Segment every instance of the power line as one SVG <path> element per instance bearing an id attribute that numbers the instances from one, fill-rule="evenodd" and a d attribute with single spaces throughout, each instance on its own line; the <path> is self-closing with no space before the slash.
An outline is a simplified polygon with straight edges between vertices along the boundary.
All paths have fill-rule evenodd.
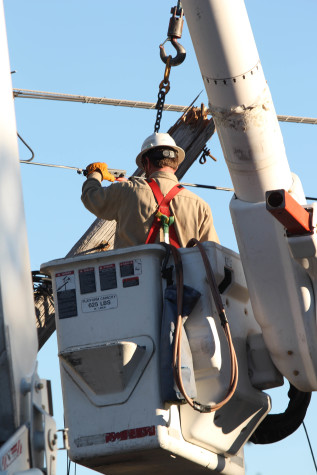
<path id="1" fill-rule="evenodd" d="M 118 99 L 113 99 L 102 97 L 85 96 L 81 95 L 65 94 L 41 91 L 37 91 L 20 89 L 14 89 L 13 94 L 15 98 L 23 98 L 38 99 L 63 101 L 98 104 L 145 109 L 155 109 L 156 103 L 137 101 Z M 188 106 L 171 105 L 165 104 L 163 109 L 178 112 L 183 112 L 187 110 Z"/>
<path id="2" fill-rule="evenodd" d="M 215 186 L 213 185 L 195 184 L 185 183 L 181 182 L 180 184 L 184 186 L 194 187 L 201 188 L 216 190 L 225 191 L 234 192 L 234 189 L 232 188 Z M 317 199 L 316 197 L 312 197 L 306 196 L 306 200 L 315 201 L 317 201 Z"/>
<path id="3" fill-rule="evenodd" d="M 20 163 L 48 167 L 66 169 L 76 170 L 78 174 L 84 173 L 84 170 L 78 167 L 61 165 L 44 163 L 34 162 L 26 160 L 20 160 Z M 216 190 L 234 192 L 233 188 L 226 187 L 222 187 L 211 185 L 197 184 L 193 184 L 180 182 L 181 185 L 185 186 L 201 188 Z M 124 170 L 112 169 L 108 168 L 109 172 L 113 174 L 115 177 L 124 176 L 127 172 Z M 307 200 L 317 201 L 317 198 L 311 197 L 306 197 Z"/>
<path id="4" fill-rule="evenodd" d="M 63 101 L 107 105 L 144 109 L 155 109 L 156 103 L 139 101 L 135 101 L 120 99 L 114 99 L 102 97 L 98 97 L 79 95 L 68 94 L 22 89 L 13 89 L 13 96 L 16 98 L 20 98 L 39 99 L 48 100 Z M 308 124 L 317 125 L 317 118 L 313 118 L 287 115 L 277 115 L 278 120 L 282 122 L 303 123 Z M 163 109 L 166 111 L 185 112 L 187 110 L 188 106 L 165 104 Z M 211 115 L 208 109 L 207 114 Z"/>
<path id="5" fill-rule="evenodd" d="M 309 446 L 311 454 L 315 468 L 316 474 L 317 472 L 317 466 L 313 451 L 310 440 L 307 429 L 305 425 L 304 420 L 302 423 L 306 436 Z"/>

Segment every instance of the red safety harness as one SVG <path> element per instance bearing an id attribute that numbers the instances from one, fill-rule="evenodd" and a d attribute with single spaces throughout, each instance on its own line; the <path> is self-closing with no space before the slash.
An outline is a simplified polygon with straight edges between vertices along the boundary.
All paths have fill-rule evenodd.
<path id="1" fill-rule="evenodd" d="M 156 212 L 157 215 L 158 211 L 169 218 L 172 214 L 170 210 L 169 205 L 172 199 L 184 188 L 180 185 L 176 185 L 169 191 L 165 197 L 163 195 L 157 182 L 150 178 L 147 182 L 152 190 L 158 205 Z M 155 216 L 154 221 L 150 229 L 145 244 L 154 243 L 161 226 L 161 222 L 159 217 Z M 169 228 L 169 234 L 170 242 L 174 247 L 180 248 L 180 246 L 174 225 L 173 223 Z"/>

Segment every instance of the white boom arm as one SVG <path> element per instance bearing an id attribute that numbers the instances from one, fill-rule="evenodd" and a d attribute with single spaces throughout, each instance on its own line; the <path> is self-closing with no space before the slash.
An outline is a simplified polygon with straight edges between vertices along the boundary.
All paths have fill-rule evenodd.
<path id="1" fill-rule="evenodd" d="M 243 0 L 184 0 L 183 4 L 186 18 L 201 71 L 213 116 L 237 197 L 241 200 L 251 202 L 263 201 L 266 189 L 291 188 L 292 179 L 276 114 L 262 68 Z"/>
<path id="2" fill-rule="evenodd" d="M 265 194 L 268 190 L 285 189 L 301 204 L 306 204 L 300 181 L 290 171 L 275 111 L 259 58 L 243 0 L 183 0 L 182 3 L 210 104 L 211 110 L 235 191 L 230 208 L 255 317 L 262 328 L 264 338 L 274 363 L 286 378 L 299 389 L 305 391 L 317 390 L 317 339 L 314 288 L 316 280 L 316 226 L 312 234 L 302 237 L 286 237 L 284 228 L 266 211 Z"/>
<path id="3" fill-rule="evenodd" d="M 55 458 L 56 452 L 55 423 L 48 411 L 48 393 L 46 381 L 39 379 L 36 372 L 36 361 L 38 345 L 34 314 L 33 292 L 28 254 L 27 240 L 20 175 L 16 127 L 4 15 L 2 2 L 0 3 L 0 171 L 0 303 L 0 386 L 1 390 L 0 405 L 0 472 L 7 475 L 32 469 L 29 473 L 41 473 L 45 466 L 47 475 L 55 473 Z"/>

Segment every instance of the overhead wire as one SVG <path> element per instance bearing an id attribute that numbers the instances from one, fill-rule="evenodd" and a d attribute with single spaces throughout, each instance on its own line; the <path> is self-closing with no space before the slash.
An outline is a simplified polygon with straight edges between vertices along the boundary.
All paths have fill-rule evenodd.
<path id="1" fill-rule="evenodd" d="M 112 99 L 101 97 L 97 97 L 59 93 L 22 89 L 13 89 L 13 96 L 17 98 L 24 98 L 67 101 L 74 102 L 100 104 L 126 107 L 148 109 L 157 109 L 157 103 Z M 317 118 L 302 117 L 286 115 L 277 115 L 278 121 L 287 122 L 311 124 L 317 124 Z M 220 187 L 209 185 L 182 183 L 183 186 L 187 186 L 225 191 L 235 192 L 233 188 Z M 188 110 L 188 106 L 173 105 L 169 104 L 164 104 L 163 110 L 167 110 L 184 113 Z M 83 172 L 81 169 L 76 167 L 38 163 L 34 162 L 31 164 L 43 166 L 70 169 L 75 169 L 79 174 Z M 32 153 L 31 159 L 27 160 L 21 160 L 21 163 L 30 163 L 34 156 L 33 151 L 18 134 L 19 137 L 25 145 L 29 148 Z M 316 201 L 317 198 L 313 197 L 306 197 L 307 200 Z M 211 115 L 210 111 L 206 110 L 206 115 Z M 195 100 L 196 100 L 201 93 L 199 93 Z"/>
<path id="2" fill-rule="evenodd" d="M 302 423 L 306 436 L 309 446 L 310 450 L 314 465 L 316 473 L 317 473 L 317 466 L 315 458 L 312 447 L 308 433 L 307 429 L 305 425 L 304 420 Z"/>
<path id="3" fill-rule="evenodd" d="M 103 97 L 99 97 L 79 95 L 42 91 L 23 89 L 13 89 L 13 96 L 16 98 L 22 98 L 37 99 L 62 101 L 97 104 L 124 107 L 146 109 L 155 109 L 157 103 L 119 99 L 114 99 Z M 298 123 L 314 125 L 317 125 L 317 118 L 305 117 L 289 115 L 277 115 L 278 120 L 282 122 Z M 188 106 L 168 104 L 164 104 L 163 110 L 167 111 L 184 112 Z M 207 114 L 212 115 L 208 108 Z"/>
<path id="4" fill-rule="evenodd" d="M 62 165 L 42 163 L 36 162 L 32 162 L 28 160 L 20 160 L 20 163 L 34 165 L 47 167 L 54 168 L 68 169 L 77 171 L 78 174 L 85 174 L 85 170 L 78 167 Z M 225 191 L 234 192 L 234 189 L 229 187 L 223 187 L 211 185 L 198 184 L 186 183 L 180 182 L 179 184 L 183 186 L 194 187 L 199 188 L 216 190 L 221 191 Z M 125 170 L 113 169 L 108 168 L 110 172 L 116 177 L 125 176 L 126 172 Z M 307 195 L 306 199 L 312 201 L 317 201 L 317 197 L 308 197 Z"/>
<path id="5" fill-rule="evenodd" d="M 200 188 L 210 189 L 214 190 L 227 191 L 234 192 L 234 189 L 232 188 L 226 187 L 222 187 L 210 185 L 198 184 L 185 183 L 181 182 L 180 184 L 183 186 L 195 187 Z M 306 200 L 313 201 L 317 201 L 317 197 L 313 197 L 305 196 Z"/>

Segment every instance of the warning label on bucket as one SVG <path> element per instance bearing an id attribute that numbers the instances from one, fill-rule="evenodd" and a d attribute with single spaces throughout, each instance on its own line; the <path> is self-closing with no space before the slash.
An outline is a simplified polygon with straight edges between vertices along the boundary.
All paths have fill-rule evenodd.
<path id="1" fill-rule="evenodd" d="M 141 259 L 138 258 L 133 260 L 120 262 L 120 276 L 123 277 L 131 276 L 136 275 L 141 275 L 142 273 L 142 263 Z"/>
<path id="2" fill-rule="evenodd" d="M 98 311 L 113 309 L 118 307 L 118 302 L 117 295 L 113 294 L 110 295 L 98 296 L 90 298 L 82 299 L 81 304 L 82 312 L 87 313 Z"/>
<path id="3" fill-rule="evenodd" d="M 112 289 L 117 288 L 117 286 L 116 269 L 115 264 L 108 264 L 99 267 L 100 285 L 101 290 L 108 290 Z"/>
<path id="4" fill-rule="evenodd" d="M 83 269 L 79 269 L 79 276 L 80 290 L 81 294 L 91 293 L 96 292 L 96 287 L 95 272 L 94 267 L 88 267 Z"/>
<path id="5" fill-rule="evenodd" d="M 65 271 L 67 272 L 57 273 L 55 276 L 57 297 L 58 309 L 58 313 L 59 319 L 64 319 L 74 317 L 78 315 L 77 313 L 76 290 L 74 271 Z"/>

